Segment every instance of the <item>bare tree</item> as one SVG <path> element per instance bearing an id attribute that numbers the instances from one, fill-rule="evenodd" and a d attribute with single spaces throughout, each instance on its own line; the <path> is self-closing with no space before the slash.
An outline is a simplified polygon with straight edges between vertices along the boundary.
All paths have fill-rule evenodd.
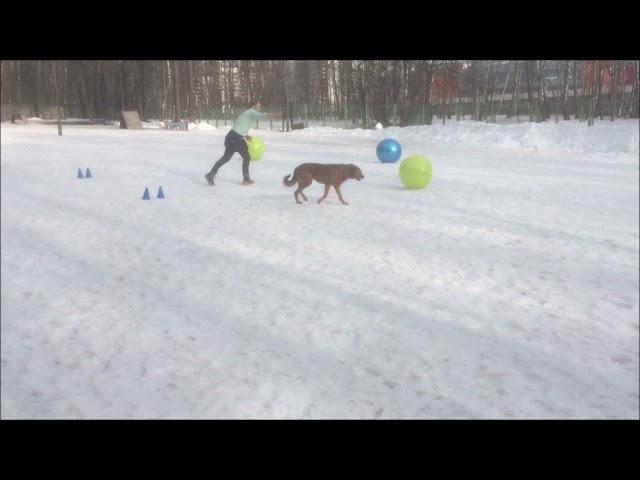
<path id="1" fill-rule="evenodd" d="M 42 72 L 42 61 L 36 61 L 34 64 L 35 73 L 34 71 L 34 83 L 33 108 L 34 114 L 37 118 L 40 116 L 41 94 Z"/>
<path id="2" fill-rule="evenodd" d="M 628 62 L 621 62 L 621 67 L 622 69 L 620 77 L 621 77 L 619 84 L 620 86 L 620 98 L 618 106 L 617 114 L 618 118 L 623 118 L 623 109 L 625 101 L 625 91 L 626 87 L 627 75 L 629 65 Z"/>
<path id="3" fill-rule="evenodd" d="M 613 62 L 609 70 L 610 80 L 609 94 L 610 100 L 610 121 L 614 122 L 615 118 L 615 98 L 618 80 L 619 71 L 618 67 L 617 62 Z"/>
<path id="4" fill-rule="evenodd" d="M 479 102 L 480 88 L 480 73 L 479 62 L 474 61 L 471 68 L 472 70 L 472 84 L 474 112 L 474 119 L 478 121 L 481 120 L 480 115 L 480 106 Z"/>
<path id="5" fill-rule="evenodd" d="M 180 73 L 179 62 L 175 60 L 172 62 L 173 70 L 174 98 L 174 121 L 176 122 L 180 121 L 181 115 L 180 89 L 180 81 L 181 83 Z"/>
<path id="6" fill-rule="evenodd" d="M 487 116 L 489 121 L 493 121 L 491 117 L 494 115 L 494 104 L 495 94 L 498 86 L 499 72 L 499 63 L 495 63 L 493 69 L 493 80 L 491 88 L 491 95 L 490 93 L 487 109 Z"/>
<path id="7" fill-rule="evenodd" d="M 543 121 L 548 118 L 546 104 L 546 73 L 545 69 L 546 65 L 546 61 L 540 60 L 537 61 L 538 73 L 538 82 L 539 86 L 538 91 L 538 104 L 539 108 L 538 117 L 538 121 Z"/>
<path id="8" fill-rule="evenodd" d="M 505 79 L 499 104 L 498 111 L 498 115 L 501 111 L 503 102 L 507 85 L 511 71 L 511 67 L 514 62 L 509 62 L 508 65 L 508 70 Z"/>
<path id="9" fill-rule="evenodd" d="M 561 91 L 561 107 L 564 121 L 570 119 L 568 104 L 567 105 L 569 82 L 570 73 L 570 69 L 571 61 L 565 61 L 563 65 L 563 73 Z M 574 90 L 574 96 L 576 93 Z"/>
<path id="10" fill-rule="evenodd" d="M 526 80 L 527 94 L 529 118 L 532 123 L 534 119 L 532 105 L 532 100 L 531 77 L 530 79 L 531 71 L 531 62 L 526 60 L 525 65 Z"/>
<path id="11" fill-rule="evenodd" d="M 483 100 L 481 109 L 480 120 L 482 120 L 487 116 L 488 102 L 488 97 L 490 89 L 490 78 L 492 67 L 492 62 L 486 62 L 486 72 L 485 77 L 483 83 L 483 91 L 482 98 Z"/>
<path id="12" fill-rule="evenodd" d="M 639 93 L 640 83 L 640 61 L 635 61 L 635 70 L 634 81 L 631 94 L 629 100 L 627 111 L 627 116 L 633 118 L 638 117 L 638 102 L 637 98 Z"/>
<path id="13" fill-rule="evenodd" d="M 53 73 L 54 85 L 56 98 L 57 112 L 57 120 L 58 132 L 59 136 L 62 136 L 61 118 L 60 105 L 60 98 L 58 86 L 57 75 L 57 71 L 56 60 L 52 61 Z"/>
<path id="14" fill-rule="evenodd" d="M 596 92 L 594 102 L 595 100 L 594 116 L 596 115 L 600 116 L 601 121 L 602 119 L 602 112 L 600 111 L 601 101 L 600 103 L 602 89 L 604 81 L 604 77 L 606 69 L 606 63 L 602 61 L 599 61 L 596 63 L 597 67 Z"/>
<path id="15" fill-rule="evenodd" d="M 91 117 L 95 116 L 93 111 L 92 104 L 89 99 L 86 76 L 85 65 L 83 61 L 76 61 L 74 64 L 77 82 L 78 97 L 81 110 L 81 114 L 83 118 Z"/>
<path id="16" fill-rule="evenodd" d="M 187 117 L 189 122 L 193 121 L 194 117 L 194 92 L 193 94 L 194 87 L 193 68 L 193 64 L 191 60 L 187 60 L 187 79 L 186 83 L 187 93 Z"/>
<path id="17" fill-rule="evenodd" d="M 521 75 L 519 66 L 521 62 L 515 60 L 514 75 L 514 83 L 512 93 L 512 99 L 511 112 L 510 116 L 516 116 L 518 124 L 519 123 L 518 106 L 519 95 L 520 85 L 520 79 Z"/>
<path id="18" fill-rule="evenodd" d="M 136 61 L 136 73 L 135 78 L 137 98 L 137 108 L 139 112 L 142 119 L 147 121 L 146 102 L 145 85 L 145 81 L 146 61 Z"/>
<path id="19" fill-rule="evenodd" d="M 578 62 L 574 60 L 573 65 L 573 95 L 574 103 L 573 101 L 574 107 L 574 118 L 580 118 L 581 120 L 581 116 L 579 113 L 578 87 L 577 79 L 578 75 Z M 583 92 L 581 87 L 581 97 Z M 581 105 L 581 100 L 580 103 Z"/>

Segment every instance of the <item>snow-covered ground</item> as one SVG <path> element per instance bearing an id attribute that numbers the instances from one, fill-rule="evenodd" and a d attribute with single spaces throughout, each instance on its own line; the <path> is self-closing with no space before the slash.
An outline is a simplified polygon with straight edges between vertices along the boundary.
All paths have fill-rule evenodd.
<path id="1" fill-rule="evenodd" d="M 91 126 L 65 126 L 60 138 L 55 125 L 1 125 L 1 417 L 11 418 L 639 418 L 639 180 L 638 121 L 616 122 L 591 127 L 573 122 L 501 125 L 468 122 L 380 130 L 343 130 L 319 127 L 287 133 L 253 130 L 267 145 L 263 160 L 251 164 L 254 186 L 242 187 L 238 155 L 219 172 L 216 187 L 207 186 L 202 176 L 222 153 L 226 128 L 204 127 L 188 131 L 132 130 Z M 349 181 L 341 188 L 349 206 L 340 205 L 334 190 L 321 206 L 314 203 L 324 189 L 316 183 L 306 190 L 310 202 L 295 205 L 292 188 L 282 186 L 282 178 L 301 162 L 355 163 L 364 171 L 364 182 Z M 375 157 L 376 142 L 390 136 L 400 141 L 405 155 L 422 154 L 431 159 L 435 177 L 425 190 L 408 192 L 398 182 L 398 164 L 380 164 Z M 90 167 L 93 179 L 76 179 L 77 169 Z M 153 200 L 140 200 L 147 185 Z M 160 184 L 167 199 L 154 198 Z"/>

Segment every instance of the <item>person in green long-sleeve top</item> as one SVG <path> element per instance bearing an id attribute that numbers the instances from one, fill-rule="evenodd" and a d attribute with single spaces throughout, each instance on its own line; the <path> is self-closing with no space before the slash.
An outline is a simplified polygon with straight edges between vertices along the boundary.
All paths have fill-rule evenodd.
<path id="1" fill-rule="evenodd" d="M 251 137 L 247 134 L 255 121 L 265 118 L 274 118 L 275 116 L 271 114 L 261 112 L 261 102 L 255 100 L 250 103 L 250 108 L 242 113 L 235 121 L 231 129 L 224 139 L 225 151 L 222 157 L 215 163 L 210 172 L 205 174 L 205 178 L 210 185 L 214 185 L 214 178 L 221 166 L 228 162 L 235 153 L 239 153 L 243 160 L 242 166 L 243 180 L 242 185 L 250 185 L 254 183 L 250 178 L 249 171 L 250 157 L 246 141 L 250 141 Z"/>

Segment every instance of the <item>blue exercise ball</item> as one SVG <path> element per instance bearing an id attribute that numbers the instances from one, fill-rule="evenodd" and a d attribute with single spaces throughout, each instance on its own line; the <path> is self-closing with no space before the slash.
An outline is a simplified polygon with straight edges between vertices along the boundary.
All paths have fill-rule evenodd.
<path id="1" fill-rule="evenodd" d="M 392 139 L 385 139 L 380 141 L 377 147 L 376 151 L 378 159 L 383 163 L 393 163 L 397 161 L 401 156 L 401 146 L 396 140 Z"/>

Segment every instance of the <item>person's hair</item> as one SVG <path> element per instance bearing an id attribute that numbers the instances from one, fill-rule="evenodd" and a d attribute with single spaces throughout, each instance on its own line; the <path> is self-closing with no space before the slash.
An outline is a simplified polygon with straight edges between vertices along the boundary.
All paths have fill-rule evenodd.
<path id="1" fill-rule="evenodd" d="M 261 103 L 262 102 L 258 99 L 252 99 L 250 103 L 250 107 L 254 107 L 257 103 Z"/>

